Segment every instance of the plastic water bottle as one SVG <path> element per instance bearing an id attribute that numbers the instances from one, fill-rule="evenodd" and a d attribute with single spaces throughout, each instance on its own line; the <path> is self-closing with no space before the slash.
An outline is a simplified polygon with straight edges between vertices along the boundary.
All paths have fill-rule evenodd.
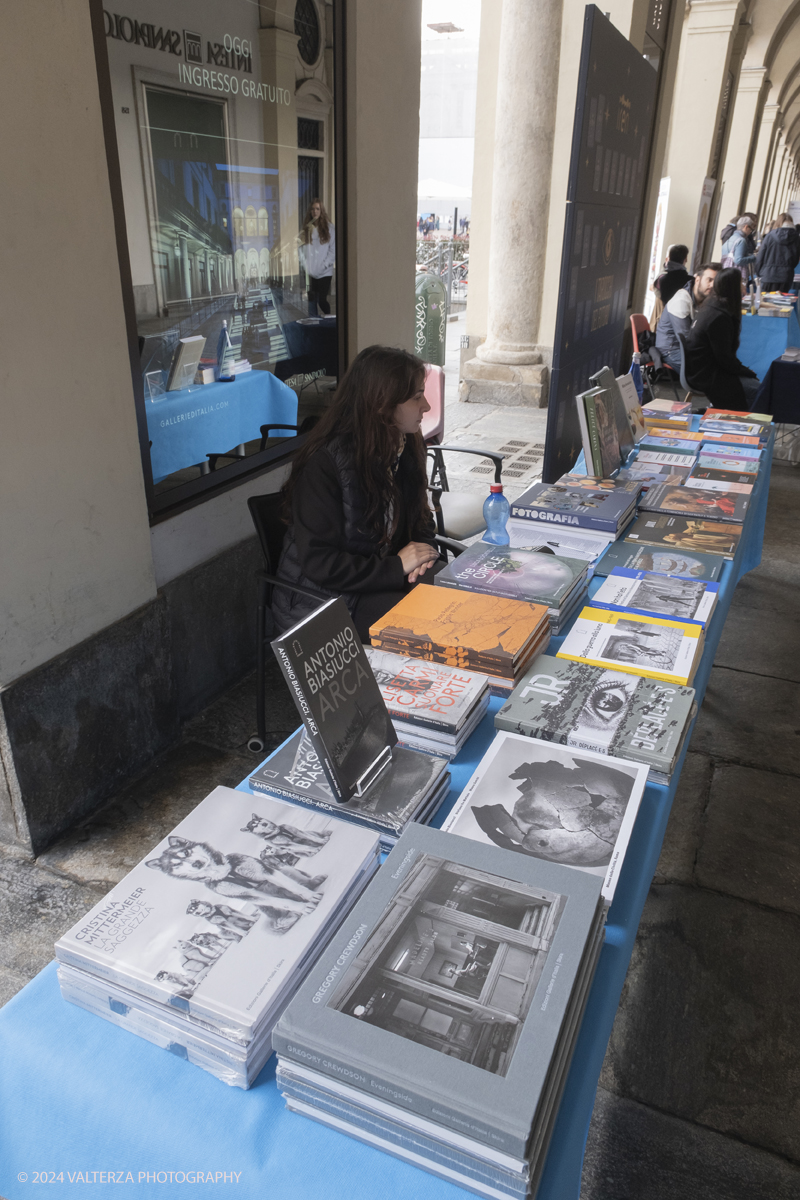
<path id="1" fill-rule="evenodd" d="M 503 488 L 501 484 L 492 484 L 490 488 L 490 494 L 485 501 L 483 507 L 483 516 L 487 527 L 482 539 L 483 541 L 500 545 L 509 545 L 510 540 L 507 528 L 507 523 L 510 513 L 509 503 L 503 494 Z"/>
<path id="2" fill-rule="evenodd" d="M 643 383 L 640 362 L 640 352 L 633 352 L 631 367 L 629 372 L 635 386 L 640 403 L 643 396 Z"/>

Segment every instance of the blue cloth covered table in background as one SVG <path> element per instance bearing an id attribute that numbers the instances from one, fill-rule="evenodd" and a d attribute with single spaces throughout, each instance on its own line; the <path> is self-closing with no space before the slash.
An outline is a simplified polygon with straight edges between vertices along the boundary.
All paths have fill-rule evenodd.
<path id="1" fill-rule="evenodd" d="M 760 380 L 764 379 L 773 361 L 781 356 L 788 346 L 800 346 L 800 329 L 796 309 L 787 317 L 768 317 L 744 315 L 742 321 L 738 357 L 742 363 L 754 371 Z M 755 405 L 752 411 L 761 411 Z"/>
<path id="2" fill-rule="evenodd" d="M 463 1190 L 285 1109 L 276 1087 L 274 1057 L 249 1093 L 228 1086 L 194 1066 L 61 1000 L 52 963 L 0 1011 L 0 1193 L 8 1200 L 28 1200 L 36 1172 L 63 1172 L 58 1194 L 112 1200 L 126 1182 L 133 1197 L 183 1197 L 202 1171 L 203 1196 L 234 1187 L 241 1200 L 304 1200 L 319 1196 L 329 1200 L 457 1200 Z M 606 939 L 584 1017 L 537 1200 L 578 1200 L 583 1154 L 599 1076 L 642 911 L 658 858 L 683 759 L 669 787 L 647 784 L 609 914 Z M 770 433 L 736 558 L 723 566 L 717 607 L 707 629 L 704 656 L 693 683 L 701 703 L 737 581 L 760 563 L 774 434 Z M 452 794 L 433 824 L 440 824 L 494 736 L 493 717 L 501 701 L 493 700 L 487 715 L 452 766 Z M 549 653 L 557 652 L 563 637 L 551 640 Z"/>
<path id="3" fill-rule="evenodd" d="M 177 470 L 206 462 L 206 454 L 226 452 L 242 443 L 259 438 L 261 426 L 271 421 L 281 424 L 297 424 L 297 394 L 268 371 L 254 370 L 237 377 L 233 382 L 199 385 L 169 393 L 155 401 L 145 401 L 153 478 L 155 483 Z M 290 431 L 275 430 L 275 436 L 294 436 Z"/>

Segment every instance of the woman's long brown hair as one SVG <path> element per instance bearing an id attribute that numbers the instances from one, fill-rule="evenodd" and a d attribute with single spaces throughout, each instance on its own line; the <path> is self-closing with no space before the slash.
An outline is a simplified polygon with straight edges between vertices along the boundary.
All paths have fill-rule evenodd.
<path id="1" fill-rule="evenodd" d="M 392 505 L 397 516 L 399 498 L 393 468 L 398 452 L 398 430 L 393 424 L 395 408 L 424 387 L 424 362 L 405 350 L 375 345 L 360 352 L 343 377 L 331 405 L 310 434 L 295 459 L 290 477 L 284 488 L 285 519 L 290 522 L 293 492 L 301 483 L 304 470 L 310 458 L 334 439 L 341 438 L 345 446 L 352 447 L 355 469 L 365 497 L 366 533 L 376 536 L 380 544 L 386 544 L 392 536 L 386 527 L 386 516 Z M 426 450 L 422 434 L 406 435 L 406 443 L 413 446 L 417 488 L 413 489 L 414 498 L 405 513 L 410 531 L 418 528 L 430 512 L 426 488 Z"/>
<path id="2" fill-rule="evenodd" d="M 320 214 L 316 226 L 321 244 L 329 243 L 330 237 L 329 219 L 325 207 L 319 198 L 314 198 L 310 203 L 303 222 L 302 234 L 303 244 L 309 244 L 312 239 L 312 233 L 314 226 L 314 220 L 312 216 L 312 208 L 317 203 L 320 208 Z"/>

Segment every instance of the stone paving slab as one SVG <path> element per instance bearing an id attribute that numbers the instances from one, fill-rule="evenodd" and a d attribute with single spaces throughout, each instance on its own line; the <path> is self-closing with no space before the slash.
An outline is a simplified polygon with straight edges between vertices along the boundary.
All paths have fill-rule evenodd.
<path id="1" fill-rule="evenodd" d="M 54 958 L 53 947 L 56 940 L 102 898 L 106 889 L 78 883 L 46 870 L 30 858 L 0 850 L 0 962 L 4 971 L 0 985 L 6 993 L 4 1000 L 10 999 L 12 985 L 17 979 L 21 987 Z"/>
<path id="2" fill-rule="evenodd" d="M 710 792 L 713 768 L 712 760 L 708 757 L 690 750 L 687 754 L 674 800 L 654 878 L 655 883 L 680 883 L 691 885 L 693 881 L 696 851 L 703 825 L 704 812 Z"/>
<path id="3" fill-rule="evenodd" d="M 740 764 L 800 776 L 800 684 L 715 666 L 712 670 L 709 683 L 692 738 L 692 750 Z"/>
<path id="4" fill-rule="evenodd" d="M 732 603 L 727 617 L 715 659 L 715 665 L 800 683 L 800 618 L 785 611 L 772 611 L 768 614 L 762 609 Z"/>
<path id="5" fill-rule="evenodd" d="M 745 575 L 737 584 L 730 611 L 738 611 L 742 609 L 754 609 L 764 614 L 764 624 L 772 621 L 774 613 L 796 618 L 798 611 L 798 589 L 800 585 L 800 564 L 787 563 L 781 558 L 768 557 L 762 558 L 762 563 L 756 570 Z M 771 547 L 767 547 L 768 556 L 771 552 Z"/>
<path id="6" fill-rule="evenodd" d="M 800 915 L 800 779 L 734 766 L 720 765 L 714 772 L 704 830 L 697 858 L 696 879 L 698 885 L 760 904 Z"/>
<path id="7" fill-rule="evenodd" d="M 609 1093 L 602 1088 L 598 1091 L 587 1143 L 580 1200 L 796 1200 L 800 1195 L 800 1170 L 780 1157 Z"/>
<path id="8" fill-rule="evenodd" d="M 771 912 L 734 898 L 702 890 L 669 885 L 652 889 L 645 908 L 601 1078 L 601 1086 L 654 1108 L 731 1135 L 796 1161 L 800 1160 L 800 1047 L 797 1036 L 797 997 L 800 990 L 800 922 L 794 914 Z"/>
<path id="9" fill-rule="evenodd" d="M 108 805 L 91 819 L 38 858 L 37 865 L 62 873 L 81 882 L 99 886 L 105 891 L 117 883 L 217 785 L 233 787 L 254 768 L 255 759 L 188 741 L 162 756 L 150 771 L 123 791 Z"/>

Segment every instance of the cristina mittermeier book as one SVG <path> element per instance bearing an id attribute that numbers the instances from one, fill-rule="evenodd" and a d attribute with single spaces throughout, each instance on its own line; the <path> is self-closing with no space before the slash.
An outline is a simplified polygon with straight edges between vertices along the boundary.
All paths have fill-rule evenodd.
<path id="1" fill-rule="evenodd" d="M 340 597 L 328 602 L 271 643 L 286 678 L 310 740 L 320 760 L 334 796 L 341 802 L 362 794 L 380 771 L 391 763 L 391 747 L 397 743 L 397 736 L 379 688 L 345 603 Z"/>

